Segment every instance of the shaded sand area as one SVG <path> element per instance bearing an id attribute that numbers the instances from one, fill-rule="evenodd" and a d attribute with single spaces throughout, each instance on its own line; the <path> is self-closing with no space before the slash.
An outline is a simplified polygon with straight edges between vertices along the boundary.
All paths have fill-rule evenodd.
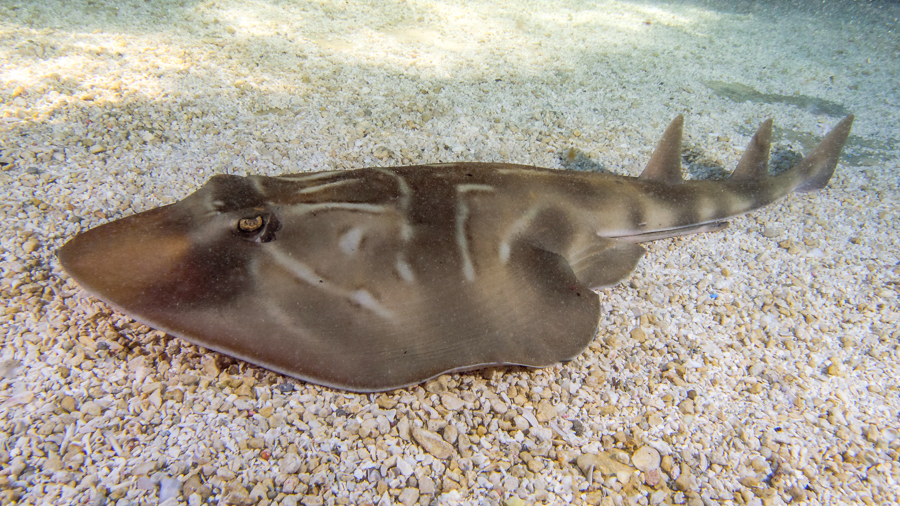
<path id="1" fill-rule="evenodd" d="M 0 501 L 4 504 L 379 504 L 786 504 L 884 504 L 900 498 L 900 421 L 898 155 L 900 132 L 898 4 L 893 2 L 735 2 L 465 2 L 441 1 L 128 1 L 0 2 L 0 211 L 3 217 L 0 377 Z M 794 196 L 733 223 L 725 232 L 655 242 L 628 282 L 601 292 L 600 332 L 588 350 L 570 363 L 541 370 L 509 369 L 444 376 L 420 386 L 380 395 L 357 395 L 309 385 L 185 343 L 136 323 L 82 292 L 61 270 L 54 251 L 80 230 L 185 197 L 215 173 L 265 174 L 450 161 L 498 161 L 638 175 L 669 120 L 684 113 L 686 177 L 710 177 L 730 172 L 760 121 L 775 119 L 775 159 L 787 164 L 813 145 L 848 110 L 857 116 L 843 162 L 825 192 Z"/>

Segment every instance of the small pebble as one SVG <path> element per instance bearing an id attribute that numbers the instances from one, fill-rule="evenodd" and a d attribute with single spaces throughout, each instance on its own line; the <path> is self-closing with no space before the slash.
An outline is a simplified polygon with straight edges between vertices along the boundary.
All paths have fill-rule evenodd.
<path id="1" fill-rule="evenodd" d="M 39 242 L 34 238 L 30 238 L 24 242 L 22 246 L 23 250 L 27 253 L 32 253 L 37 250 L 39 246 Z"/>
<path id="2" fill-rule="evenodd" d="M 441 436 L 435 433 L 419 427 L 413 427 L 411 432 L 414 439 L 430 454 L 439 459 L 448 459 L 454 454 L 453 447 L 441 438 Z"/>
<path id="3" fill-rule="evenodd" d="M 257 503 L 250 496 L 246 488 L 238 482 L 229 482 L 224 488 L 224 500 L 226 504 L 241 506 L 248 506 Z"/>
<path id="4" fill-rule="evenodd" d="M 779 225 L 770 225 L 766 226 L 762 234 L 765 237 L 770 239 L 778 237 L 784 233 L 784 228 Z"/>
<path id="5" fill-rule="evenodd" d="M 71 412 L 75 410 L 76 406 L 75 399 L 69 396 L 67 396 L 60 400 L 59 405 L 60 409 L 64 412 Z"/>
<path id="6" fill-rule="evenodd" d="M 450 393 L 446 393 L 441 396 L 442 403 L 448 410 L 453 411 L 458 411 L 464 406 L 464 402 L 457 396 Z"/>
<path id="7" fill-rule="evenodd" d="M 634 473 L 634 468 L 620 462 L 613 458 L 611 454 L 607 452 L 603 452 L 596 454 L 582 454 L 575 459 L 578 466 L 586 476 L 595 476 L 594 480 L 597 481 L 599 477 L 606 476 L 616 476 L 619 481 L 623 483 L 630 481 L 631 477 Z"/>
<path id="8" fill-rule="evenodd" d="M 398 501 L 405 506 L 411 506 L 416 505 L 419 499 L 420 493 L 418 489 L 409 487 L 411 488 L 404 488 L 398 497 Z"/>
<path id="9" fill-rule="evenodd" d="M 160 480 L 159 489 L 159 499 L 161 503 L 168 500 L 177 498 L 181 495 L 182 485 L 177 479 L 169 478 L 164 478 Z"/>
<path id="10" fill-rule="evenodd" d="M 296 453 L 288 453 L 280 460 L 279 465 L 280 471 L 285 474 L 295 474 L 299 469 L 301 465 L 301 461 L 299 457 Z"/>
<path id="11" fill-rule="evenodd" d="M 87 401 L 82 404 L 80 410 L 84 413 L 95 417 L 99 416 L 102 412 L 102 408 L 96 402 L 92 401 Z"/>
<path id="12" fill-rule="evenodd" d="M 693 475 L 690 469 L 686 464 L 682 464 L 680 475 L 675 481 L 675 489 L 685 492 L 695 492 L 699 487 L 697 480 Z"/>
<path id="13" fill-rule="evenodd" d="M 660 465 L 661 459 L 659 452 L 651 446 L 642 446 L 632 456 L 632 464 L 638 469 L 645 472 L 658 469 Z"/>

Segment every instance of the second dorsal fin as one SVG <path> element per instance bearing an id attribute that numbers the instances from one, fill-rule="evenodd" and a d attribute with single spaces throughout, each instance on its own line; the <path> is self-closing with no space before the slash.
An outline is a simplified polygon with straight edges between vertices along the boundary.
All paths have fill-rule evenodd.
<path id="1" fill-rule="evenodd" d="M 773 121 L 769 119 L 762 123 L 757 131 L 752 138 L 743 155 L 738 165 L 731 175 L 731 179 L 758 180 L 768 175 L 768 162 L 770 150 L 771 138 Z"/>
<path id="2" fill-rule="evenodd" d="M 678 184 L 683 182 L 681 171 L 681 144 L 684 119 L 682 115 L 678 115 L 673 119 L 660 140 L 647 165 L 641 174 L 639 178 L 663 182 L 671 184 Z"/>

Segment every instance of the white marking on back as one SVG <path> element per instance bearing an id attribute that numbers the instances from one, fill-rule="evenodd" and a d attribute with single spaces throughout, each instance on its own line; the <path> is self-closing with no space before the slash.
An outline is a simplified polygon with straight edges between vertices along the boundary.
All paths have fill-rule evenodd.
<path id="1" fill-rule="evenodd" d="M 296 280 L 336 297 L 342 298 L 385 319 L 389 319 L 393 317 L 392 313 L 377 300 L 366 289 L 349 290 L 339 286 L 324 278 L 307 265 L 281 250 L 270 243 L 268 247 L 263 249 L 272 259 L 275 263 L 290 273 Z"/>
<path id="2" fill-rule="evenodd" d="M 399 254 L 395 264 L 395 268 L 397 272 L 404 281 L 411 283 L 415 281 L 415 276 L 410 265 L 405 259 L 402 254 Z"/>
<path id="3" fill-rule="evenodd" d="M 543 175 L 553 175 L 552 173 L 548 174 L 547 169 L 541 170 L 537 170 L 525 168 L 514 168 L 510 169 L 497 169 L 496 173 L 500 174 L 525 175 L 523 176 Z"/>
<path id="4" fill-rule="evenodd" d="M 456 186 L 458 193 L 462 193 L 470 191 L 493 191 L 494 187 L 490 185 L 484 184 L 461 184 Z"/>
<path id="5" fill-rule="evenodd" d="M 509 241 L 502 241 L 499 247 L 499 257 L 501 264 L 505 265 L 507 263 L 510 256 L 510 246 Z"/>
<path id="6" fill-rule="evenodd" d="M 697 214 L 700 222 L 712 221 L 722 218 L 718 218 L 718 202 L 706 195 L 700 195 L 696 202 Z"/>
<path id="7" fill-rule="evenodd" d="M 413 233 L 413 229 L 408 221 L 410 200 L 412 191 L 404 177 L 394 172 L 384 168 L 374 168 L 374 170 L 394 178 L 397 182 L 400 192 L 399 205 L 403 218 L 400 225 L 400 234 L 402 241 L 407 242 L 412 239 Z"/>
<path id="8" fill-rule="evenodd" d="M 324 211 L 340 210 L 349 211 L 355 211 L 373 214 L 383 214 L 388 212 L 392 209 L 386 206 L 363 203 L 325 202 L 323 203 L 295 204 L 285 207 L 286 214 L 295 215 L 301 215 Z"/>
<path id="9" fill-rule="evenodd" d="M 349 183 L 359 182 L 362 180 L 358 178 L 353 179 L 344 179 L 336 181 L 326 183 L 314 186 L 306 187 L 298 191 L 297 190 L 297 194 L 307 194 L 316 192 L 320 191 L 337 186 L 343 185 Z"/>
<path id="10" fill-rule="evenodd" d="M 353 255 L 357 252 L 363 237 L 363 229 L 360 227 L 355 227 L 342 235 L 338 242 L 339 247 L 345 255 Z"/>
<path id="11" fill-rule="evenodd" d="M 408 242 L 412 238 L 413 234 L 413 229 L 405 219 L 400 225 L 400 234 L 401 238 L 404 242 Z"/>
<path id="12" fill-rule="evenodd" d="M 265 186 L 263 183 L 263 178 L 257 176 L 255 177 L 249 177 L 250 181 L 257 193 L 262 196 L 266 197 Z"/>
<path id="13" fill-rule="evenodd" d="M 499 259 L 502 265 L 507 263 L 510 255 L 511 241 L 517 237 L 523 230 L 529 226 L 531 222 L 542 208 L 538 206 L 533 206 L 527 210 L 525 214 L 513 223 L 505 233 L 499 247 Z"/>
<path id="14" fill-rule="evenodd" d="M 493 191 L 494 187 L 489 185 L 479 184 L 462 184 L 456 186 L 457 194 L 457 201 L 455 217 L 455 222 L 456 240 L 460 253 L 462 264 L 463 275 L 466 281 L 475 281 L 475 272 L 469 251 L 468 240 L 466 234 L 466 228 L 469 212 L 468 205 L 462 194 L 473 191 Z"/>
<path id="15" fill-rule="evenodd" d="M 325 285 L 324 279 L 313 271 L 310 267 L 294 258 L 280 249 L 271 246 L 262 250 L 269 253 L 276 263 L 290 272 L 297 279 L 310 285 L 314 286 Z"/>
<path id="16" fill-rule="evenodd" d="M 385 319 L 391 319 L 393 315 L 383 306 L 367 291 L 363 289 L 352 292 L 351 299 L 362 307 L 371 311 Z"/>
<path id="17" fill-rule="evenodd" d="M 279 179 L 294 181 L 308 181 L 325 178 L 338 175 L 347 172 L 345 171 L 323 171 L 325 172 L 305 173 L 276 176 Z"/>

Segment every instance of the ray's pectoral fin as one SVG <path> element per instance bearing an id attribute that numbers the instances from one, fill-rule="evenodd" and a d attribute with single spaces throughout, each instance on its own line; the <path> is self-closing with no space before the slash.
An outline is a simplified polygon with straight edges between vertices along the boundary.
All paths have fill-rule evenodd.
<path id="1" fill-rule="evenodd" d="M 502 363 L 541 367 L 572 359 L 584 350 L 594 337 L 599 319 L 599 297 L 575 276 L 567 259 L 561 255 L 525 241 L 514 243 L 508 268 L 486 273 L 467 322 L 454 321 L 453 325 L 473 326 L 471 331 L 482 335 L 489 329 L 496 334 L 490 339 L 472 343 L 489 351 L 482 363 Z"/>
<path id="2" fill-rule="evenodd" d="M 584 247 L 567 256 L 573 272 L 580 283 L 593 289 L 597 289 L 616 285 L 629 276 L 646 251 L 641 245 L 621 240 L 597 237 Z"/>

